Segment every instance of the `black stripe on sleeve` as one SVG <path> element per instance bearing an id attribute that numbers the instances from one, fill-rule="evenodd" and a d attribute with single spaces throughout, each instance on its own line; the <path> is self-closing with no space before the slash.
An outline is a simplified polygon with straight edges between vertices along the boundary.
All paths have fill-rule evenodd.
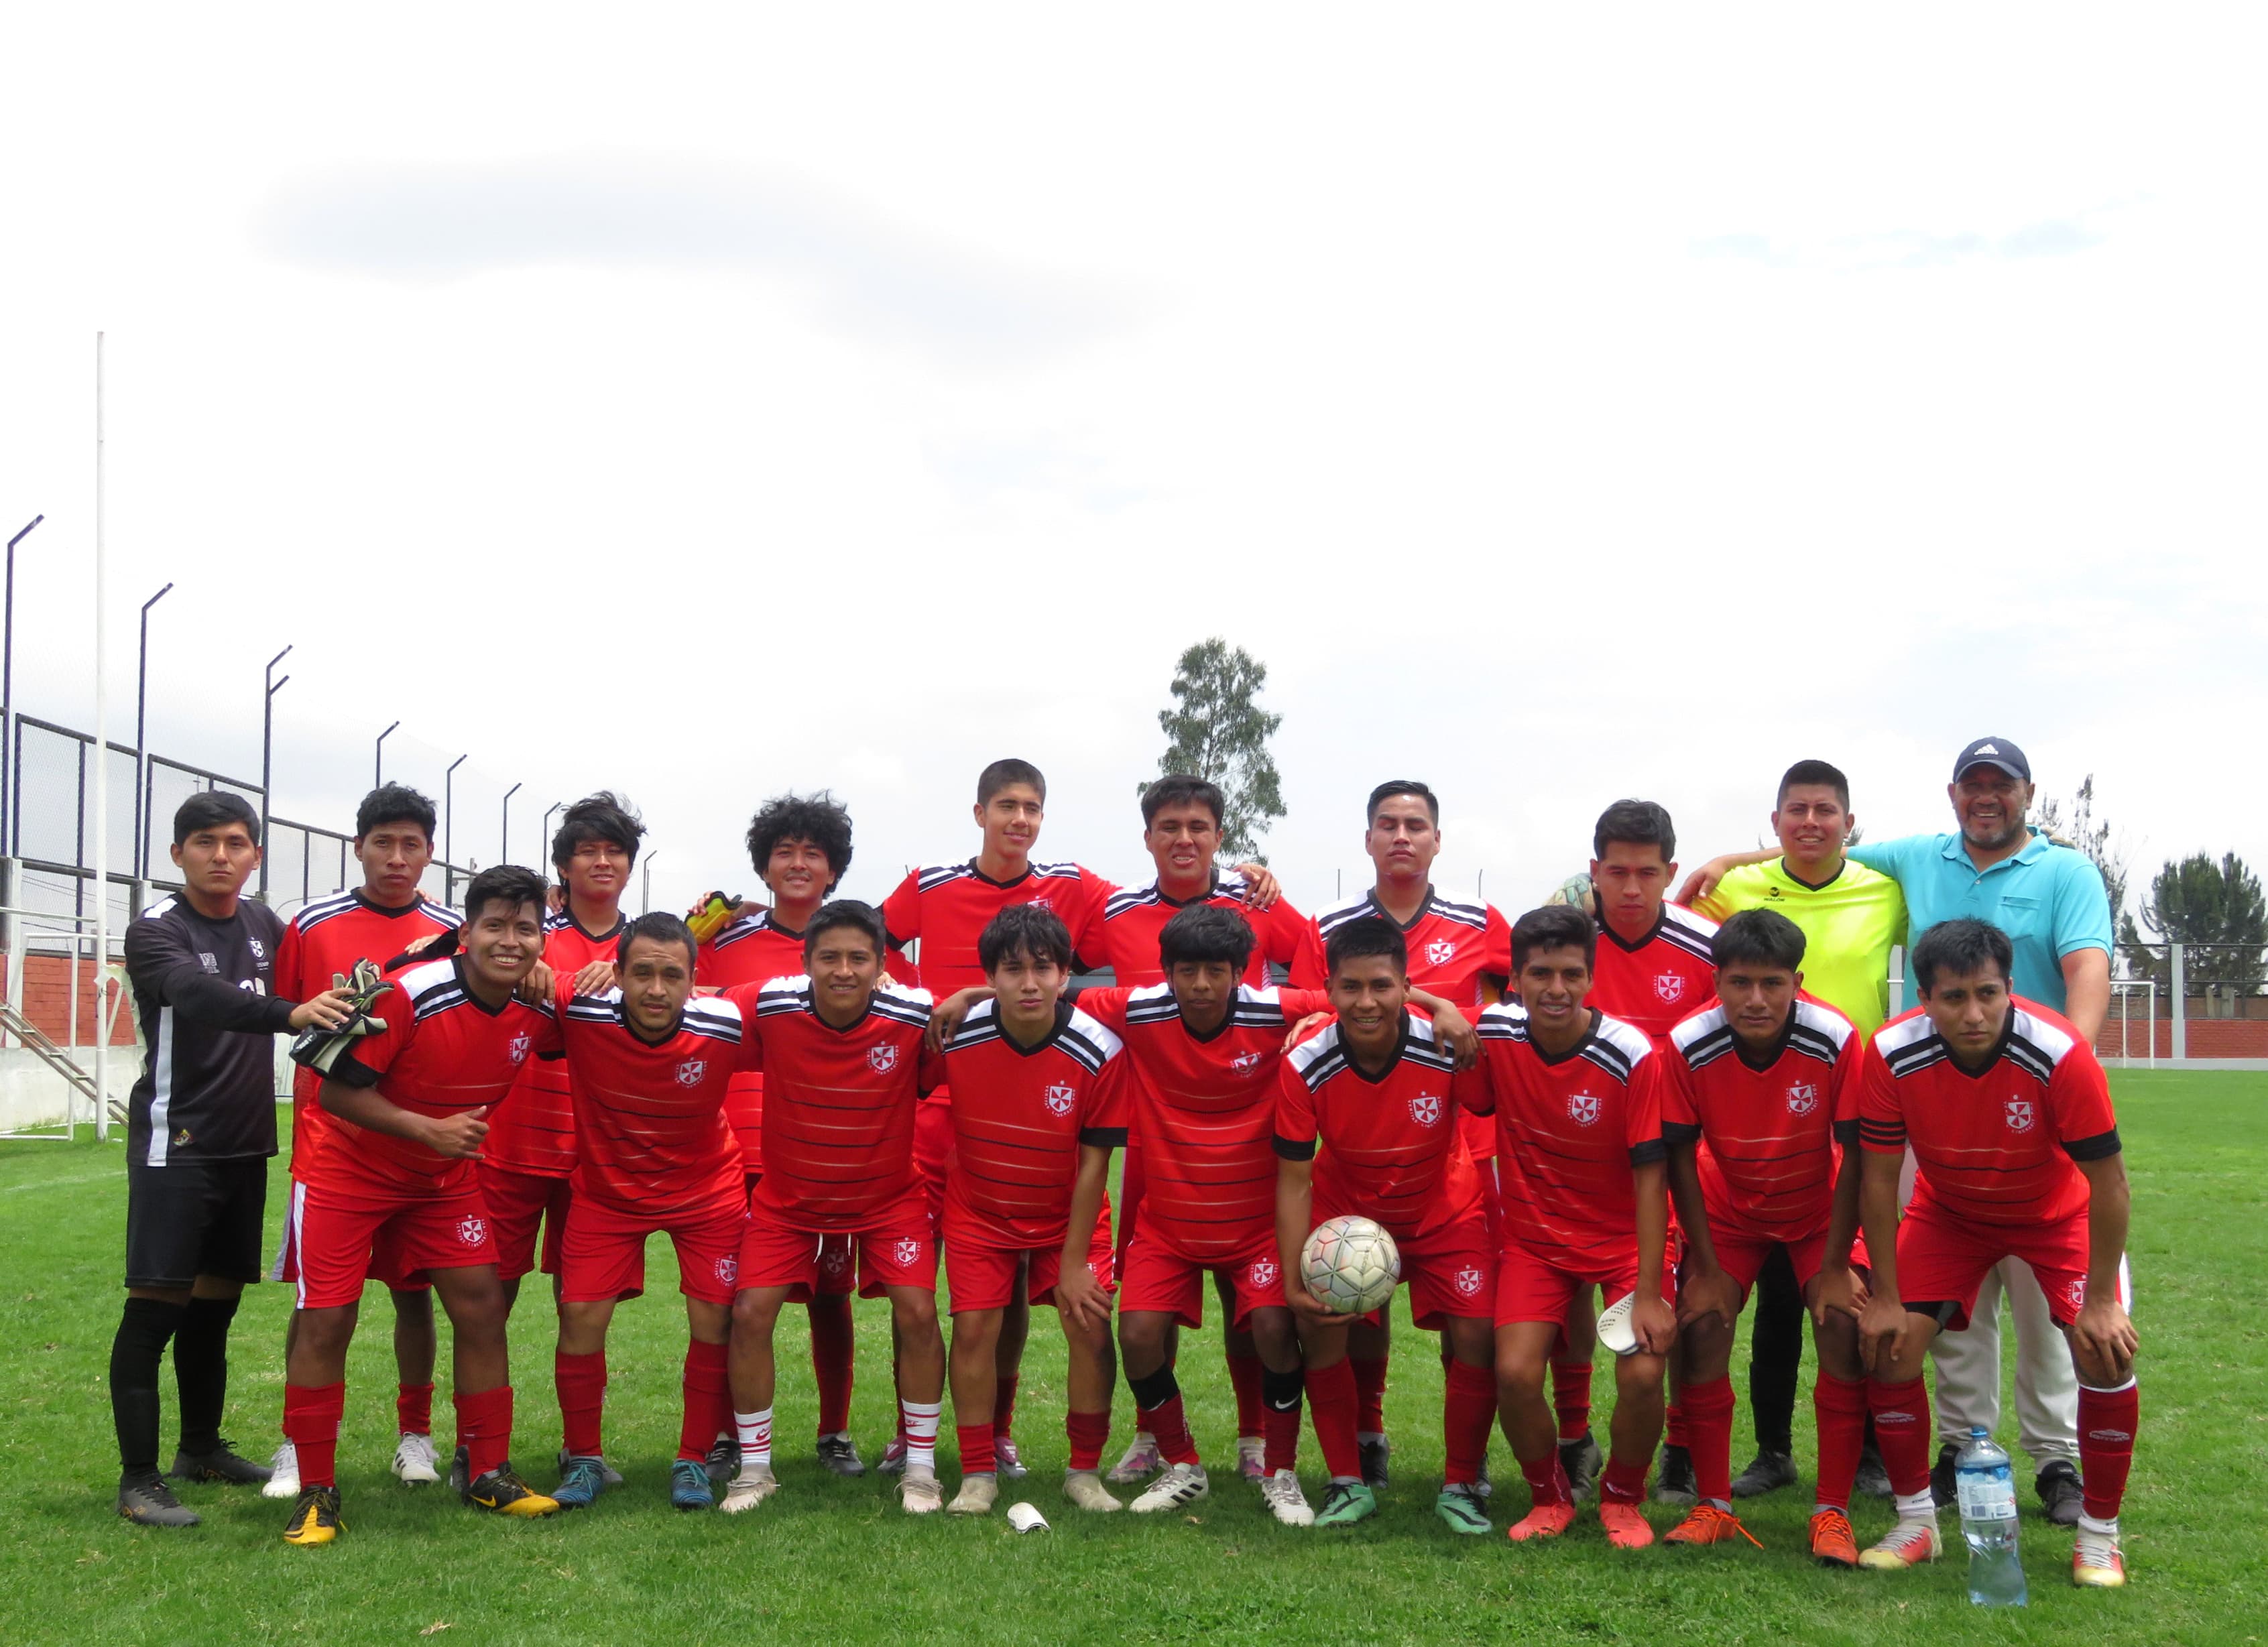
<path id="1" fill-rule="evenodd" d="M 2090 1161 L 2104 1159 L 2120 1153 L 2122 1147 L 2117 1131 L 2115 1128 L 2108 1132 L 2088 1138 L 2065 1142 L 2062 1146 L 2069 1157 L 2075 1161 Z"/>
<path id="2" fill-rule="evenodd" d="M 1274 1152 L 1281 1158 L 1292 1160 L 1311 1160 L 1316 1153 L 1316 1143 L 1313 1138 L 1303 1142 L 1290 1140 L 1277 1135 L 1273 1140 Z"/>
<path id="3" fill-rule="evenodd" d="M 343 1085 L 361 1090 L 375 1088 L 380 1077 L 379 1074 L 358 1063 L 350 1051 L 342 1052 L 335 1062 L 326 1078 L 337 1081 Z"/>
<path id="4" fill-rule="evenodd" d="M 1125 1148 L 1129 1129 L 1122 1128 L 1094 1128 L 1081 1129 L 1079 1140 L 1082 1145 L 1114 1150 L 1120 1150 Z"/>
<path id="5" fill-rule="evenodd" d="M 1673 1146 L 1697 1143 L 1703 1132 L 1699 1126 L 1689 1123 L 1663 1121 L 1661 1136 L 1665 1144 Z"/>
<path id="6" fill-rule="evenodd" d="M 1636 1167 L 1665 1162 L 1668 1153 L 1667 1146 L 1661 1138 L 1657 1138 L 1643 1142 L 1631 1147 L 1629 1152 L 1631 1166 Z"/>
<path id="7" fill-rule="evenodd" d="M 1832 1131 L 1835 1141 L 1846 1150 L 1859 1146 L 1861 1123 L 1856 1120 L 1834 1122 Z"/>

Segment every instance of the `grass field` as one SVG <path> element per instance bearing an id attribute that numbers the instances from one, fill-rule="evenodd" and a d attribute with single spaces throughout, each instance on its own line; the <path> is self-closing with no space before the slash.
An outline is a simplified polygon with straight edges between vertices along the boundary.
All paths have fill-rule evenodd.
<path id="1" fill-rule="evenodd" d="M 1032 1475 L 1022 1489 L 1055 1523 L 1052 1533 L 1018 1538 L 1002 1522 L 903 1518 L 882 1478 L 838 1483 L 809 1460 L 813 1409 L 799 1331 L 784 1327 L 780 1497 L 747 1518 L 675 1514 L 665 1501 L 684 1330 L 666 1241 L 650 1254 L 651 1292 L 616 1317 L 608 1450 L 630 1479 L 591 1511 L 528 1525 L 475 1517 L 437 1489 L 403 1489 L 389 1477 L 393 1371 L 382 1301 L 354 1349 L 340 1460 L 350 1534 L 327 1550 L 293 1551 L 278 1540 L 283 1508 L 242 1489 L 182 1489 L 206 1523 L 185 1533 L 128 1527 L 110 1512 L 116 1472 L 105 1381 L 119 1298 L 124 1179 L 117 1145 L 0 1143 L 0 1384 L 6 1403 L 0 1480 L 0 1641 L 719 1641 L 735 1638 L 1175 1641 L 1490 1639 L 1702 1643 L 1928 1641 L 2246 1642 L 2268 1636 L 2268 1075 L 2114 1075 L 2135 1195 L 2132 1259 L 2143 1344 L 2143 1429 L 2124 1521 L 2132 1580 L 2124 1592 L 2078 1594 L 2066 1583 L 2070 1539 L 2028 1514 L 2022 1536 L 2032 1605 L 2021 1615 L 1970 1609 L 1955 1558 L 1900 1579 L 1820 1571 L 1804 1554 L 1808 1492 L 1788 1489 L 1747 1511 L 1764 1548 L 1611 1553 L 1589 1519 L 1556 1548 L 1454 1538 L 1430 1513 L 1440 1467 L 1440 1370 L 1403 1321 L 1389 1398 L 1395 1474 L 1375 1521 L 1339 1534 L 1278 1528 L 1219 1462 L 1232 1447 L 1233 1413 L 1212 1330 L 1185 1335 L 1182 1373 L 1200 1445 L 1217 1466 L 1215 1496 L 1185 1518 L 1081 1518 L 1060 1503 L 1062 1351 L 1047 1312 L 1035 1322 L 1018 1427 Z M 276 1438 L 286 1290 L 252 1290 L 238 1322 L 230 1430 L 247 1454 L 263 1458 Z M 540 1486 L 557 1438 L 547 1313 L 533 1295 L 518 1320 L 519 1455 Z M 871 1461 L 889 1431 L 887 1320 L 878 1304 L 861 1305 L 857 1434 Z M 1525 1497 L 1500 1440 L 1492 1462 L 1513 1516 Z M 1887 1525 L 1887 1507 L 1867 1503 L 1856 1513 L 1862 1542 Z M 1120 1391 L 1112 1457 L 1130 1429 L 1130 1401 Z M 1799 1455 L 1808 1468 L 1808 1399 L 1799 1412 Z M 447 1429 L 446 1349 L 436 1429 Z"/>

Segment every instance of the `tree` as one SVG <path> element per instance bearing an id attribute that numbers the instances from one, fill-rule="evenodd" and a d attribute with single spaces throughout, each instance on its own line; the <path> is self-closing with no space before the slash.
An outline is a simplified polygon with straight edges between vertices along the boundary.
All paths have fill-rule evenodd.
<path id="1" fill-rule="evenodd" d="M 2110 823 L 2097 821 L 2094 814 L 2094 777 L 2090 772 L 2080 786 L 2067 812 L 2062 801 L 2051 798 L 2039 802 L 2032 827 L 2088 855 L 2102 876 L 2114 923 L 2126 922 L 2128 859 L 2123 842 L 2114 847 Z"/>
<path id="2" fill-rule="evenodd" d="M 1159 775 L 1202 776 L 1221 788 L 1226 802 L 1221 851 L 1231 859 L 1258 858 L 1257 844 L 1272 820 L 1285 816 L 1278 771 L 1267 746 L 1283 717 L 1257 707 L 1256 699 L 1267 682 L 1266 666 L 1217 636 L 1190 647 L 1181 656 L 1169 689 L 1175 706 L 1160 711 L 1159 721 L 1169 741 L 1159 764 Z"/>
<path id="3" fill-rule="evenodd" d="M 2206 853 L 2165 864 L 2154 877 L 2140 907 L 2140 924 L 2155 943 L 2185 945 L 2185 979 L 2191 992 L 2235 996 L 2257 994 L 2268 972 L 2268 901 L 2259 880 L 2235 853 L 2225 854 L 2218 864 Z M 2152 955 L 2148 974 L 2169 981 L 2170 964 Z M 2139 939 L 2131 919 L 2125 933 Z"/>

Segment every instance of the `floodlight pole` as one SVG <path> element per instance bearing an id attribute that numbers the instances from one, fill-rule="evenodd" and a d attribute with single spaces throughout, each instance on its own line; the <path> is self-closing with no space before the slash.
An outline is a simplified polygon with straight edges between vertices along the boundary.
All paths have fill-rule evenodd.
<path id="1" fill-rule="evenodd" d="M 642 913 L 651 913 L 651 871 L 652 864 L 659 855 L 658 851 L 645 855 L 643 866 Z"/>
<path id="2" fill-rule="evenodd" d="M 276 665 L 294 648 L 289 644 L 267 663 L 265 673 L 266 681 L 262 725 L 261 861 L 259 878 L 259 896 L 265 902 L 269 886 L 269 820 L 272 816 L 272 699 L 289 680 L 289 674 L 277 680 L 273 673 Z"/>
<path id="3" fill-rule="evenodd" d="M 509 811 L 511 799 L 524 786 L 517 782 L 503 797 L 503 818 L 501 848 L 498 863 L 504 864 L 510 862 L 509 845 Z"/>
<path id="4" fill-rule="evenodd" d="M 136 729 L 135 842 L 135 879 L 138 883 L 148 875 L 148 824 L 146 727 L 146 689 L 149 616 L 151 608 L 175 586 L 171 581 L 142 606 L 137 654 L 137 681 Z"/>
<path id="5" fill-rule="evenodd" d="M 445 774 L 445 796 L 443 812 L 445 876 L 445 901 L 453 905 L 453 774 L 468 757 L 468 751 L 451 763 Z"/>
<path id="6" fill-rule="evenodd" d="M 108 775 L 106 594 L 106 453 L 104 375 L 105 335 L 99 331 L 96 339 L 94 560 L 94 788 L 93 914 L 94 933 L 93 974 L 95 1010 L 93 1071 L 94 1119 L 98 1141 L 107 1141 L 109 1134 L 107 1080 L 111 1018 L 104 1010 L 109 1003 L 108 952 Z M 77 987 L 74 967 L 73 992 Z"/>
<path id="7" fill-rule="evenodd" d="M 387 739 L 400 727 L 401 723 L 398 719 L 377 737 L 375 746 L 373 789 L 383 786 L 383 745 Z"/>
<path id="8" fill-rule="evenodd" d="M 0 857 L 9 856 L 18 844 L 12 838 L 18 826 L 15 817 L 15 712 L 12 692 L 13 575 L 17 546 L 44 520 L 44 513 L 38 515 L 7 541 L 5 599 L 4 642 L 0 643 Z"/>

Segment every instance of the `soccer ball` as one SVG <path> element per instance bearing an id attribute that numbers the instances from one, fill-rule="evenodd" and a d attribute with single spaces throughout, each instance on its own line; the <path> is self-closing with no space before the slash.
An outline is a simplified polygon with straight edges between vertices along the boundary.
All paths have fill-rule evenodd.
<path id="1" fill-rule="evenodd" d="M 1373 1220 L 1358 1216 L 1339 1216 L 1326 1220 L 1311 1232 L 1301 1252 L 1302 1279 L 1309 1291 L 1331 1312 L 1349 1315 L 1366 1313 L 1386 1304 L 1400 1279 L 1399 1253 L 1392 1236 Z"/>

